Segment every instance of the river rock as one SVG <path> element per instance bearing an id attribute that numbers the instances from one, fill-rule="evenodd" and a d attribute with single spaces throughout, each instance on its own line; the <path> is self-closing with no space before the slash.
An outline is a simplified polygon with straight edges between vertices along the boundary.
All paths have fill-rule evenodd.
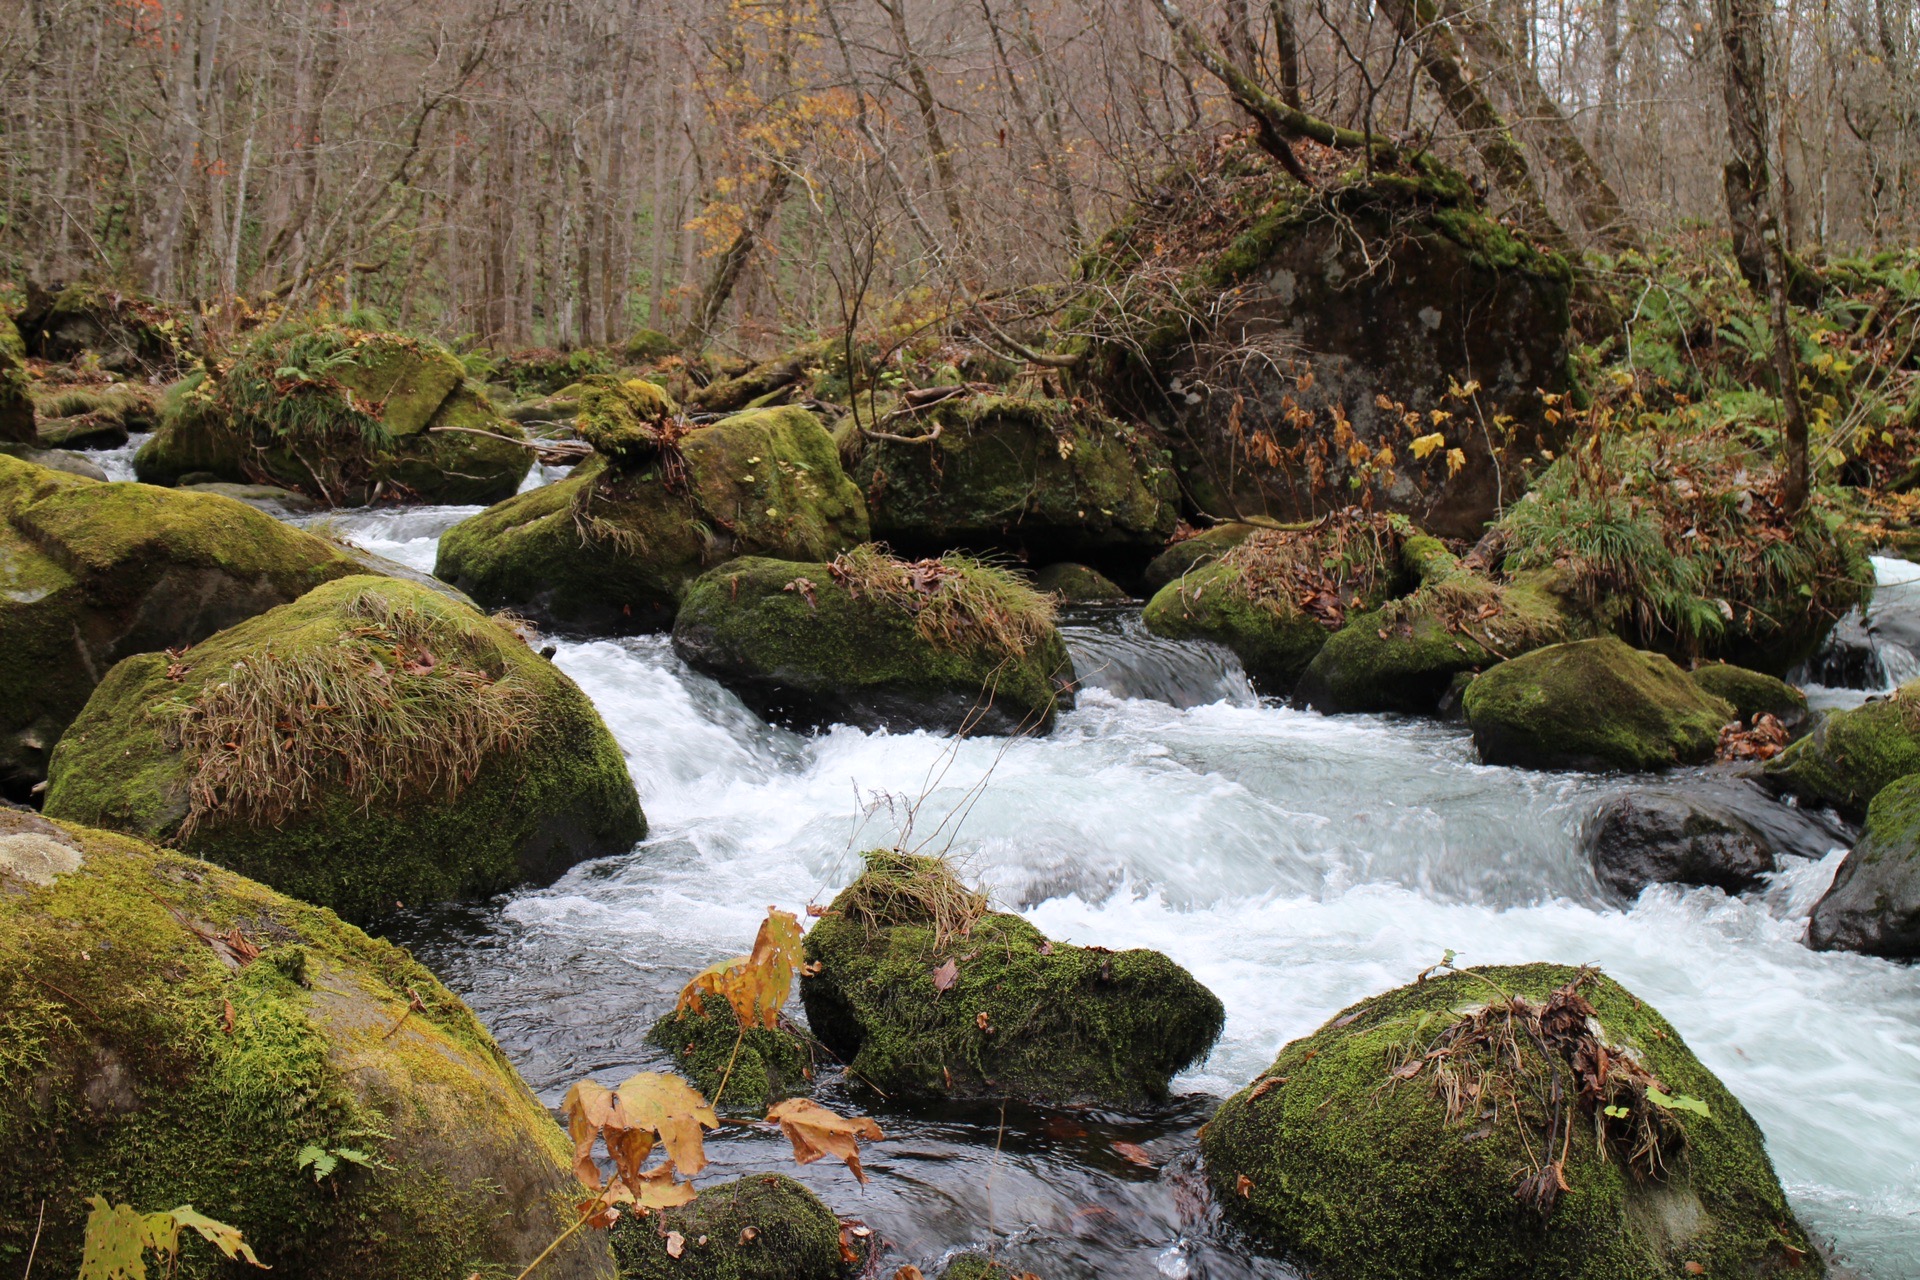
<path id="1" fill-rule="evenodd" d="M 111 666 L 125 656 L 191 645 L 225 627 L 296 598 L 320 583 L 360 571 L 339 548 L 225 498 L 88 480 L 0 455 L 0 653 L 0 791 L 21 800 L 45 776 L 49 752 Z"/>
<path id="2" fill-rule="evenodd" d="M 1914 680 L 1885 698 L 1871 700 L 1857 708 L 1831 711 L 1821 717 L 1807 735 L 1764 764 L 1764 775 L 1770 785 L 1797 796 L 1803 803 L 1832 807 L 1851 820 L 1863 818 L 1872 799 L 1891 782 L 1920 771 L 1920 682 Z"/>
<path id="3" fill-rule="evenodd" d="M 645 821 L 621 753 L 585 694 L 508 626 L 414 583 L 357 575 L 341 579 L 202 641 L 178 658 L 154 652 L 126 659 L 110 670 L 54 752 L 46 801 L 48 814 L 170 843 L 356 920 L 372 919 L 397 907 L 484 896 L 527 882 L 547 883 L 581 860 L 625 852 L 646 833 Z"/>
<path id="4" fill-rule="evenodd" d="M 1040 560 L 1132 553 L 1141 559 L 1164 543 L 1176 525 L 1178 493 L 1168 456 L 1144 432 L 1070 402 L 995 395 L 963 395 L 884 421 L 880 430 L 902 439 L 851 438 L 849 473 L 866 494 L 874 535 L 901 549 L 935 554 L 955 547 L 1021 550 Z"/>
<path id="5" fill-rule="evenodd" d="M 1201 1134 L 1201 1151 L 1217 1205 L 1260 1242 L 1305 1266 L 1317 1280 L 1503 1280 L 1527 1275 L 1567 1280 L 1629 1280 L 1668 1275 L 1724 1280 L 1791 1273 L 1792 1258 L 1812 1277 L 1824 1271 L 1778 1183 L 1757 1124 L 1657 1012 L 1604 975 L 1537 963 L 1445 973 L 1355 1004 L 1313 1034 L 1287 1044 L 1262 1077 L 1221 1105 Z M 1543 1020 L 1553 1038 L 1536 1041 L 1519 1015 L 1518 1055 L 1496 1043 L 1513 997 L 1563 1012 Z M 1589 1053 L 1605 1045 L 1610 1069 L 1596 1096 L 1577 1092 L 1583 1069 L 1573 1059 L 1583 1042 Z M 1699 1102 L 1699 1110 L 1656 1108 L 1633 1077 L 1636 1062 L 1669 1097 Z M 1542 1198 L 1525 1176 L 1562 1156 L 1564 1187 Z M 1643 1123 L 1662 1152 L 1658 1169 L 1630 1166 Z M 1565 1091 L 1567 1115 L 1556 1124 L 1541 1104 L 1552 1083 Z M 1595 1115 L 1596 1106 L 1621 1106 L 1626 1116 Z M 1478 1035 L 1470 1018 L 1493 1009 Z M 1572 999 L 1552 995 L 1578 980 Z"/>
<path id="6" fill-rule="evenodd" d="M 1603 803 L 1586 825 L 1585 844 L 1595 872 L 1603 886 L 1630 900 L 1649 884 L 1671 883 L 1717 887 L 1732 895 L 1760 886 L 1765 875 L 1777 869 L 1777 854 L 1790 853 L 1819 858 L 1845 837 L 1802 812 L 1774 801 L 1748 783 L 1730 783 L 1714 788 L 1698 782 L 1692 786 L 1640 789 L 1613 796 Z"/>
<path id="7" fill-rule="evenodd" d="M 1210 639 L 1234 651 L 1261 693 L 1285 697 L 1350 610 L 1378 609 L 1390 595 L 1397 574 L 1397 536 L 1384 518 L 1342 516 L 1293 530 L 1259 529 L 1216 559 L 1186 573 L 1157 592 L 1144 609 L 1144 619 L 1150 631 L 1172 639 Z M 1316 602 L 1313 612 L 1302 606 L 1303 597 Z"/>
<path id="8" fill-rule="evenodd" d="M 0 313 L 0 442 L 32 445 L 36 443 L 36 412 L 31 383 L 25 368 L 25 347 L 11 317 Z"/>
<path id="9" fill-rule="evenodd" d="M 271 1275 L 289 1280 L 459 1280 L 475 1271 L 512 1276 L 571 1224 L 571 1144 L 467 1007 L 401 949 L 370 937 L 335 916 L 188 855 L 33 815 L 0 811 L 0 1007 L 8 1010 L 0 1056 L 0 1126 L 8 1136 L 7 1174 L 0 1182 L 0 1242 L 23 1253 L 38 1233 L 36 1275 L 78 1275 L 88 1193 L 145 1211 L 187 1204 L 240 1229 Z M 541 1274 L 578 1280 L 613 1280 L 614 1266 L 604 1237 L 579 1233 L 543 1264 Z M 188 1232 L 180 1275 L 220 1275 L 212 1251 Z M 329 1155 L 330 1172 L 302 1163 L 308 1147 Z M 49 854 L 43 866 L 22 868 L 23 845 Z"/>
<path id="10" fill-rule="evenodd" d="M 702 1189 L 693 1203 L 646 1216 L 626 1215 L 609 1233 L 622 1280 L 841 1280 L 861 1269 L 842 1262 L 840 1219 L 815 1195 L 791 1177 L 764 1172 Z M 681 1242 L 678 1257 L 670 1249 L 669 1233 L 678 1233 Z"/>
<path id="11" fill-rule="evenodd" d="M 219 495 L 243 503 L 277 519 L 286 520 L 294 517 L 311 514 L 324 509 L 316 500 L 295 491 L 268 485 L 250 485 L 221 482 L 180 484 L 179 491 Z"/>
<path id="12" fill-rule="evenodd" d="M 449 529 L 440 543 L 436 575 L 460 586 L 489 608 L 507 606 L 557 627 L 589 633 L 627 633 L 668 629 L 690 584 L 710 567 L 738 556 L 770 556 L 811 562 L 825 559 L 867 540 L 865 502 L 842 470 L 832 439 L 811 412 L 790 406 L 738 414 L 675 436 L 667 462 L 635 443 L 631 463 L 599 456 L 579 466 L 568 478 L 505 501 Z M 586 424 L 582 433 L 620 451 L 619 429 Z"/>
<path id="13" fill-rule="evenodd" d="M 28 287 L 27 307 L 19 314 L 18 323 L 28 354 L 44 360 L 69 362 L 90 351 L 99 357 L 101 368 L 125 375 L 172 377 L 191 360 L 188 322 L 151 298 L 122 290 L 86 284 Z"/>
<path id="14" fill-rule="evenodd" d="M 1202 532 L 1172 543 L 1150 561 L 1142 575 L 1147 592 L 1152 595 L 1187 573 L 1214 561 L 1250 536 L 1258 526 L 1240 522 L 1230 522 L 1217 525 Z"/>
<path id="15" fill-rule="evenodd" d="M 1080 946 L 1050 941 L 1022 917 L 989 910 L 984 896 L 967 890 L 942 860 L 891 851 L 866 853 L 865 868 L 806 935 L 806 958 L 822 967 L 801 979 L 802 998 L 813 1033 L 861 1080 L 893 1098 L 1000 1098 L 1042 1103 L 1083 1103 L 1129 1109 L 1167 1099 L 1171 1077 L 1206 1056 L 1221 1031 L 1224 1014 L 1220 1001 L 1181 967 L 1157 952 Z"/>
<path id="16" fill-rule="evenodd" d="M 810 1042 L 781 1017 L 778 1026 L 742 1028 L 730 1006 L 723 1000 L 709 998 L 700 1010 L 676 1008 L 657 1021 L 647 1035 L 648 1043 L 673 1055 L 675 1068 L 692 1081 L 718 1110 L 763 1111 L 775 1102 L 807 1092 L 812 1077 L 814 1056 Z"/>
<path id="17" fill-rule="evenodd" d="M 1462 702 L 1482 761 L 1538 769 L 1645 770 L 1705 762 L 1714 756 L 1720 728 L 1734 717 L 1731 705 L 1702 691 L 1665 656 L 1633 649 L 1614 636 L 1543 647 L 1493 667 L 1469 684 Z"/>
<path id="18" fill-rule="evenodd" d="M 1920 959 L 1920 775 L 1911 775 L 1889 784 L 1874 797 L 1868 809 L 1863 837 L 1842 863 L 1831 886 L 1814 907 L 1809 924 L 1808 940 L 1815 949 L 1856 951 L 1901 960 Z"/>
<path id="19" fill-rule="evenodd" d="M 1035 575 L 1035 588 L 1056 596 L 1065 603 L 1121 603 L 1132 598 L 1127 591 L 1094 569 L 1084 565 L 1072 563 L 1060 563 L 1046 566 Z"/>
<path id="20" fill-rule="evenodd" d="M 1693 682 L 1707 693 L 1731 704 L 1740 720 L 1751 725 L 1760 715 L 1772 715 L 1790 734 L 1804 727 L 1809 717 L 1807 700 L 1804 693 L 1778 678 L 1727 663 L 1710 663 L 1698 667 L 1688 673 Z"/>
<path id="21" fill-rule="evenodd" d="M 216 382 L 198 370 L 169 389 L 162 401 L 160 426 L 135 456 L 136 475 L 146 483 L 172 485 L 199 471 L 231 483 L 269 484 L 298 491 L 332 506 L 359 506 L 387 497 L 454 504 L 495 502 L 514 494 L 534 459 L 521 426 L 498 415 L 479 383 L 470 383 L 459 357 L 431 339 L 327 323 L 277 326 L 243 346 Z"/>
<path id="22" fill-rule="evenodd" d="M 1072 707 L 1073 666 L 1048 600 L 1011 573 L 959 556 L 917 563 L 894 560 L 869 545 L 827 564 L 744 557 L 710 571 L 689 588 L 672 632 L 675 651 L 691 666 L 721 682 L 764 717 L 799 728 L 844 723 L 865 727 L 1002 734 L 1051 731 L 1058 710 Z"/>

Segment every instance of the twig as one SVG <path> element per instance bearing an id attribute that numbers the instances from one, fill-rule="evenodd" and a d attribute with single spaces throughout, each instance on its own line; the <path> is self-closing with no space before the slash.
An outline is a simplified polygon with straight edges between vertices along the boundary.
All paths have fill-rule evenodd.
<path id="1" fill-rule="evenodd" d="M 31 1243 L 25 1271 L 23 1275 L 23 1280 L 29 1279 L 37 1252 L 37 1246 L 43 1227 L 46 1201 L 43 1197 L 40 1207 L 35 1233 Z"/>

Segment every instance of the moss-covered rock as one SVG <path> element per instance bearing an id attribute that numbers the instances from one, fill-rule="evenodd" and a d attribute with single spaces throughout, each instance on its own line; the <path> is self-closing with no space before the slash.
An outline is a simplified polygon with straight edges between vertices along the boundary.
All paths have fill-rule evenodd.
<path id="1" fill-rule="evenodd" d="M 45 388 L 35 395 L 35 408 L 38 416 L 37 439 L 43 447 L 70 449 L 98 449 L 118 447 L 128 442 L 130 432 L 153 430 L 158 418 L 158 397 L 152 389 L 139 383 L 121 382 L 102 385 L 83 385 Z"/>
<path id="2" fill-rule="evenodd" d="M 0 441 L 0 455 L 40 467 L 100 482 L 108 481 L 108 476 L 103 469 L 80 453 L 68 450 L 42 448 L 36 445 L 27 445 Z"/>
<path id="3" fill-rule="evenodd" d="M 935 562 L 902 563 L 867 545 L 826 564 L 744 557 L 706 573 L 688 591 L 673 629 L 674 649 L 688 664 L 720 681 L 763 716 L 801 728 L 835 723 L 984 733 L 1049 732 L 1058 709 L 1072 706 L 1073 668 L 1049 601 L 1009 573 L 957 555 Z"/>
<path id="4" fill-rule="evenodd" d="M 674 437 L 670 464 L 657 458 L 642 465 L 614 465 L 596 457 L 566 479 L 511 499 L 449 529 L 440 544 L 436 575 L 458 585 L 487 607 L 509 606 L 567 629 L 609 634 L 668 628 L 690 583 L 714 564 L 745 554 L 813 561 L 828 558 L 867 539 L 865 503 L 842 469 L 831 438 L 813 415 L 796 407 L 745 412 Z"/>
<path id="5" fill-rule="evenodd" d="M 36 440 L 35 402 L 32 396 L 32 384 L 26 372 L 24 344 L 10 317 L 0 314 L 0 441 L 33 444 Z"/>
<path id="6" fill-rule="evenodd" d="M 1265 1243 L 1304 1263 L 1318 1280 L 1502 1280 L 1525 1275 L 1570 1280 L 1620 1280 L 1696 1276 L 1714 1280 L 1825 1272 L 1780 1189 L 1756 1123 L 1659 1014 L 1607 977 L 1538 963 L 1444 974 L 1356 1004 L 1311 1035 L 1288 1044 L 1263 1076 L 1221 1106 L 1200 1137 L 1208 1178 L 1225 1213 Z M 1522 1010 L 1507 1024 L 1508 1000 L 1521 997 L 1536 1014 L 1575 979 L 1599 1031 L 1581 1019 L 1578 1005 L 1537 1023 Z M 1583 1039 L 1610 1048 L 1598 1099 L 1579 1090 L 1591 1073 L 1565 1055 Z M 1541 1207 L 1518 1198 L 1525 1181 L 1556 1160 L 1565 1185 Z M 1616 1050 L 1624 1051 L 1670 1098 L 1698 1100 L 1705 1112 L 1658 1109 Z M 1658 1167 L 1650 1171 L 1634 1144 L 1643 1123 L 1659 1145 Z M 1517 1051 L 1498 1052 L 1499 1036 L 1473 1027 L 1476 1010 L 1483 1024 L 1512 1025 Z M 1621 1107 L 1625 1116 L 1594 1115 L 1596 1105 Z"/>
<path id="7" fill-rule="evenodd" d="M 225 627 L 296 598 L 324 581 L 361 571 L 353 560 L 329 543 L 225 498 L 174 493 L 141 485 L 99 483 L 0 455 L 0 654 L 0 791 L 19 798 L 45 777 L 49 752 L 110 667 L 125 656 L 190 645 Z"/>
<path id="8" fill-rule="evenodd" d="M 733 1182 L 702 1188 L 693 1203 L 644 1217 L 626 1216 L 609 1233 L 622 1280 L 839 1280 L 851 1270 L 842 1264 L 840 1221 L 825 1204 L 798 1182 L 781 1174 L 754 1174 Z M 669 1233 L 679 1233 L 682 1248 L 678 1258 L 669 1252 Z"/>
<path id="9" fill-rule="evenodd" d="M 1089 566 L 1072 563 L 1059 563 L 1044 567 L 1035 576 L 1035 585 L 1040 590 L 1054 595 L 1068 603 L 1116 603 L 1132 599 L 1126 590 Z"/>
<path id="10" fill-rule="evenodd" d="M 1771 715 L 1790 731 L 1799 728 L 1808 718 L 1808 703 L 1804 693 L 1778 678 L 1727 663 L 1709 663 L 1692 670 L 1689 674 L 1694 683 L 1706 692 L 1731 704 L 1740 720 L 1752 724 L 1760 715 Z"/>
<path id="11" fill-rule="evenodd" d="M 1014 1274 L 1008 1267 L 983 1254 L 975 1253 L 964 1253 L 953 1259 L 940 1273 L 940 1280 L 1011 1280 Z"/>
<path id="12" fill-rule="evenodd" d="M 555 398 L 576 404 L 575 429 L 580 438 L 616 466 L 644 465 L 659 454 L 669 419 L 678 411 L 670 396 L 657 384 L 639 378 L 622 380 L 607 374 L 582 380 L 561 390 Z"/>
<path id="13" fill-rule="evenodd" d="M 984 896 L 966 890 L 941 860 L 889 851 L 868 852 L 864 870 L 806 935 L 806 957 L 822 967 L 801 980 L 802 999 L 814 1034 L 861 1080 L 893 1097 L 983 1097 L 1132 1108 L 1167 1098 L 1172 1076 L 1205 1057 L 1222 1029 L 1224 1012 L 1220 1001 L 1181 967 L 1157 952 L 1054 943 L 1020 916 L 988 910 Z"/>
<path id="14" fill-rule="evenodd" d="M 903 549 L 936 553 L 957 547 L 980 549 L 1019 548 L 1042 560 L 1128 552 L 1141 556 L 1164 543 L 1176 526 L 1178 493 L 1168 456 L 1141 431 L 1069 402 L 993 395 L 956 397 L 891 420 L 882 430 L 901 439 L 861 437 L 850 473 L 866 494 L 875 536 Z"/>
<path id="15" fill-rule="evenodd" d="M 1375 610 L 1386 601 L 1398 576 L 1398 531 L 1388 519 L 1344 514 L 1292 530 L 1259 529 L 1214 560 L 1188 572 L 1156 593 L 1143 611 L 1149 630 L 1172 639 L 1210 639 L 1232 649 L 1262 693 L 1285 697 L 1350 610 Z"/>
<path id="16" fill-rule="evenodd" d="M 783 1018 L 774 1029 L 757 1026 L 742 1031 L 736 1016 L 724 1002 L 712 1001 L 699 1013 L 690 1008 L 676 1008 L 657 1021 L 647 1036 L 649 1043 L 672 1054 L 676 1068 L 696 1084 L 716 1109 L 740 1112 L 763 1111 L 774 1102 L 806 1092 L 813 1070 L 812 1044 Z"/>
<path id="17" fill-rule="evenodd" d="M 19 1258 L 38 1234 L 36 1275 L 76 1275 L 89 1193 L 148 1212 L 186 1204 L 239 1228 L 275 1277 L 447 1280 L 519 1271 L 570 1224 L 571 1145 L 470 1011 L 404 951 L 236 874 L 120 836 L 0 810 L 0 1105 L 7 1174 L 0 1178 L 0 1253 Z M 611 1280 L 613 1265 L 604 1238 L 578 1235 L 542 1267 L 573 1280 Z M 189 1232 L 177 1275 L 195 1279 L 236 1273 Z M 324 1178 L 300 1163 L 307 1148 L 360 1153 L 368 1164 L 340 1155 Z"/>
<path id="18" fill-rule="evenodd" d="M 269 484 L 295 489 L 335 505 L 361 505 L 387 496 L 445 503 L 493 502 L 514 494 L 533 461 L 521 427 L 497 415 L 483 390 L 467 380 L 465 367 L 453 353 L 429 339 L 325 323 L 275 327 L 244 346 L 215 380 L 199 370 L 168 391 L 162 403 L 160 427 L 135 456 L 136 474 L 148 483 L 173 484 L 192 472 L 208 471 L 227 481 Z"/>
<path id="19" fill-rule="evenodd" d="M 1734 717 L 1732 705 L 1703 691 L 1665 656 L 1633 649 L 1616 637 L 1607 636 L 1546 647 L 1502 663 L 1473 680 L 1462 701 L 1482 761 L 1538 769 L 1645 770 L 1705 762 L 1715 754 L 1719 730 Z"/>
<path id="20" fill-rule="evenodd" d="M 91 351 L 105 368 L 122 374 L 173 376 L 191 360 L 188 321 L 154 300 L 126 290 L 86 284 L 75 284 L 43 290 L 29 287 L 27 304 L 17 321 L 28 354 L 51 361 L 71 361 Z"/>
<path id="21" fill-rule="evenodd" d="M 1812 910 L 1807 941 L 1819 950 L 1847 950 L 1904 960 L 1920 959 L 1920 774 L 1892 781 L 1871 800 L 1862 838 L 1844 860 L 1830 887 Z"/>
<path id="22" fill-rule="evenodd" d="M 371 919 L 396 907 L 492 894 L 526 881 L 546 883 L 580 860 L 627 851 L 645 832 L 645 822 L 620 751 L 582 691 L 509 628 L 420 584 L 358 575 L 336 581 L 201 642 L 179 658 L 149 653 L 124 660 L 110 671 L 55 750 L 46 801 L 48 814 L 170 843 L 354 919 Z"/>
<path id="23" fill-rule="evenodd" d="M 1149 595 L 1156 593 L 1185 574 L 1215 560 L 1255 532 L 1257 526 L 1240 521 L 1217 525 L 1205 531 L 1172 543 L 1150 561 L 1143 572 L 1142 580 Z"/>
<path id="24" fill-rule="evenodd" d="M 1864 816 L 1873 797 L 1894 781 L 1920 771 L 1920 680 L 1904 685 L 1892 695 L 1849 710 L 1835 710 L 1819 718 L 1810 733 L 1765 764 L 1767 782 L 1812 804 L 1831 807 L 1854 821 Z"/>

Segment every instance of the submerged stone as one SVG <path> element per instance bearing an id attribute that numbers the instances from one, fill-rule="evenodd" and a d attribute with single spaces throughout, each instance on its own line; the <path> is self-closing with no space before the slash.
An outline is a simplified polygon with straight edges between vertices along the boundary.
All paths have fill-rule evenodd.
<path id="1" fill-rule="evenodd" d="M 1893 781 L 1876 795 L 1868 808 L 1863 838 L 1845 858 L 1830 887 L 1811 912 L 1808 942 L 1818 950 L 1848 950 L 1900 960 L 1920 960 L 1920 774 Z"/>
<path id="2" fill-rule="evenodd" d="M 571 1144 L 468 1008 L 403 951 L 317 909 L 196 858 L 108 833 L 2 810 L 0 817 L 0 1123 L 8 1169 L 0 1184 L 0 1253 L 36 1252 L 36 1275 L 77 1275 L 89 1193 L 147 1212 L 187 1204 L 240 1230 L 273 1276 L 297 1280 L 462 1280 L 474 1272 L 514 1275 L 571 1224 Z M 612 1280 L 615 1268 L 604 1237 L 579 1233 L 542 1264 L 542 1274 L 574 1280 Z M 64 853 L 48 875 L 23 874 L 7 850 L 33 839 Z M 227 1275 L 211 1249 L 187 1232 L 181 1276 Z"/>
<path id="3" fill-rule="evenodd" d="M 888 851 L 865 854 L 866 867 L 806 935 L 806 955 L 822 968 L 802 978 L 801 993 L 811 1028 L 854 1077 L 896 1098 L 991 1098 L 1135 1108 L 1167 1098 L 1172 1077 L 1206 1056 L 1220 1033 L 1225 1015 L 1220 1001 L 1185 970 L 1158 952 L 1053 943 L 1020 916 L 988 910 L 984 896 L 966 890 L 941 860 Z"/>
<path id="4" fill-rule="evenodd" d="M 110 670 L 54 752 L 46 801 L 48 814 L 165 841 L 357 921 L 397 908 L 489 895 L 525 882 L 547 883 L 581 860 L 628 851 L 647 829 L 621 752 L 583 692 L 512 629 L 428 588 L 391 578 L 344 577 L 200 642 L 183 655 L 141 654 Z"/>
<path id="5" fill-rule="evenodd" d="M 1201 1134 L 1201 1149 L 1216 1201 L 1229 1218 L 1321 1280 L 1503 1280 L 1527 1275 L 1567 1280 L 1642 1280 L 1656 1276 L 1741 1280 L 1758 1275 L 1822 1275 L 1825 1270 L 1785 1198 L 1753 1119 L 1659 1014 L 1604 975 L 1537 963 L 1445 973 L 1355 1004 L 1311 1035 L 1289 1043 L 1262 1077 L 1222 1104 Z"/>

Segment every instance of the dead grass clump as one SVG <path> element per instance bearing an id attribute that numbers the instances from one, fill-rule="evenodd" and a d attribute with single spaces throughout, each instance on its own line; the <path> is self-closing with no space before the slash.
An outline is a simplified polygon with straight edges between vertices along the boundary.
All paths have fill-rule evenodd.
<path id="1" fill-rule="evenodd" d="M 949 553 L 939 558 L 908 562 L 896 559 L 874 544 L 864 544 L 840 555 L 829 565 L 832 576 L 855 598 L 874 598 L 894 602 L 915 618 L 919 633 L 931 643 L 948 650 L 974 645 L 1013 657 L 1023 656 L 1052 632 L 1056 614 L 1054 599 L 1027 586 L 1011 573 L 962 554 Z"/>
<path id="2" fill-rule="evenodd" d="M 1260 529 L 1224 554 L 1218 563 L 1230 571 L 1225 577 L 1228 591 L 1248 603 L 1283 617 L 1299 610 L 1333 630 L 1344 624 L 1348 612 L 1363 610 L 1388 587 L 1398 565 L 1400 530 L 1394 518 L 1347 509 L 1299 529 Z"/>
<path id="3" fill-rule="evenodd" d="M 947 858 L 876 849 L 865 854 L 865 870 L 841 896 L 836 905 L 846 918 L 873 933 L 901 925 L 924 925 L 932 928 L 936 950 L 952 939 L 965 936 L 989 911 L 988 895 L 965 887 Z"/>
<path id="4" fill-rule="evenodd" d="M 225 677 L 201 687 L 191 698 L 160 705 L 167 741 L 190 759 L 188 812 L 179 831 L 182 839 L 207 822 L 270 826 L 285 820 L 317 798 L 341 791 L 362 803 L 452 797 L 472 781 L 489 756 L 526 749 L 536 730 L 539 705 L 534 691 L 490 663 L 482 645 L 443 621 L 369 591 L 348 604 L 350 624 L 333 644 L 279 654 L 270 643 L 234 662 Z"/>
<path id="5" fill-rule="evenodd" d="M 1449 633 L 1466 635 L 1497 655 L 1509 656 L 1565 639 L 1567 628 L 1562 616 L 1536 608 L 1517 607 L 1508 587 L 1472 573 L 1462 572 L 1427 582 L 1410 595 L 1387 602 L 1380 611 L 1381 629 L 1411 637 L 1415 622 L 1428 617 Z"/>

